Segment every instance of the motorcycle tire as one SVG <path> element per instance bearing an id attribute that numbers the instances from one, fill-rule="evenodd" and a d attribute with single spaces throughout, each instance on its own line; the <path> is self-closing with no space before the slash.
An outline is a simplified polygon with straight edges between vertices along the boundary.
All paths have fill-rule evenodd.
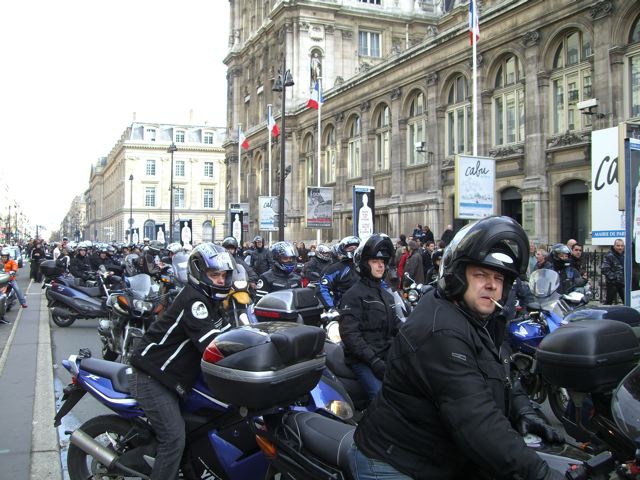
<path id="1" fill-rule="evenodd" d="M 58 326 L 64 328 L 71 326 L 75 321 L 75 319 L 73 318 L 63 318 L 57 315 L 52 313 L 51 316 L 53 322 Z"/>
<path id="2" fill-rule="evenodd" d="M 565 388 L 548 385 L 547 389 L 548 391 L 548 398 L 551 409 L 558 421 L 561 421 L 565 414 L 567 410 L 570 400 L 570 399 Z"/>
<path id="3" fill-rule="evenodd" d="M 128 448 L 118 444 L 121 440 L 131 429 L 131 423 L 115 415 L 103 415 L 91 419 L 84 423 L 80 428 L 82 431 L 102 444 L 111 448 L 115 445 L 119 448 L 118 453 L 122 454 Z M 108 473 L 106 468 L 95 459 L 83 451 L 77 446 L 70 444 L 67 456 L 67 465 L 70 480 L 85 480 L 91 478 L 113 478 L 124 479 L 128 475 L 115 475 L 112 473 Z"/>

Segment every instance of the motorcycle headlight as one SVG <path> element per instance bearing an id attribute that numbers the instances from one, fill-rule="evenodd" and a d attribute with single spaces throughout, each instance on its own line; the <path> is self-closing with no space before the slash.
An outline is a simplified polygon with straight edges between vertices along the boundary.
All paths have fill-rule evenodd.
<path id="1" fill-rule="evenodd" d="M 337 321 L 333 321 L 328 324 L 326 328 L 327 336 L 331 341 L 335 343 L 339 343 L 341 342 L 341 338 L 339 329 L 339 325 Z"/>
<path id="2" fill-rule="evenodd" d="M 408 298 L 409 302 L 415 302 L 419 299 L 419 295 L 417 291 L 415 290 L 410 290 L 408 293 L 407 300 Z"/>
<path id="3" fill-rule="evenodd" d="M 134 309 L 138 311 L 143 312 L 149 311 L 153 309 L 153 305 L 152 303 L 137 299 L 133 299 L 133 305 Z"/>

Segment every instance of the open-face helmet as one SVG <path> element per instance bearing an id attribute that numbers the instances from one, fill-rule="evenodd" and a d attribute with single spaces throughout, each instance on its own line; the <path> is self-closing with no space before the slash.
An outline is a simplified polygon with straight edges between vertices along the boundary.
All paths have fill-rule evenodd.
<path id="1" fill-rule="evenodd" d="M 237 250 L 238 248 L 238 242 L 235 237 L 231 236 L 224 238 L 222 242 L 222 246 L 226 249 L 228 249 L 232 248 Z"/>
<path id="2" fill-rule="evenodd" d="M 368 261 L 372 259 L 380 259 L 384 260 L 385 268 L 385 275 L 387 270 L 390 259 L 394 256 L 395 252 L 392 240 L 385 234 L 374 233 L 365 241 L 360 243 L 353 256 L 354 266 L 356 270 L 364 277 L 373 278 L 371 274 L 371 269 Z"/>
<path id="3" fill-rule="evenodd" d="M 522 227 L 512 218 L 504 216 L 491 216 L 466 226 L 458 232 L 445 250 L 440 265 L 440 277 L 438 281 L 438 290 L 441 295 L 450 300 L 461 300 L 467 288 L 466 269 L 467 265 L 477 265 L 498 271 L 504 275 L 503 292 L 502 301 L 505 302 L 513 282 L 518 276 L 525 277 L 528 264 L 529 243 L 528 238 Z"/>

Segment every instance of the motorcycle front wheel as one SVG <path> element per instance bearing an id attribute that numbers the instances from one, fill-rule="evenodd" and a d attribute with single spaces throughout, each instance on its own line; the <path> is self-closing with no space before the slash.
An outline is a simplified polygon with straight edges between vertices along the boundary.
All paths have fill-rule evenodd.
<path id="1" fill-rule="evenodd" d="M 115 415 L 105 415 L 93 418 L 84 423 L 80 428 L 85 433 L 103 445 L 119 454 L 123 453 L 130 447 L 122 442 L 131 428 L 131 423 Z M 127 475 L 121 475 L 110 472 L 105 466 L 73 444 L 70 444 L 67 457 L 68 474 L 71 480 L 103 479 L 101 478 L 117 479 L 132 478 Z"/>

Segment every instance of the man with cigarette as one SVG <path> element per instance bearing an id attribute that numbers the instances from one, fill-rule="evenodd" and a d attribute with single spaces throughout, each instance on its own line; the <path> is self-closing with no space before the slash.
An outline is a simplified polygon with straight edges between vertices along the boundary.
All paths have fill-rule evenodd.
<path id="1" fill-rule="evenodd" d="M 387 367 L 381 391 L 368 408 L 355 433 L 355 445 L 350 452 L 352 469 L 357 479 L 400 479 L 517 478 L 535 480 L 562 479 L 564 475 L 554 471 L 531 449 L 525 446 L 522 435 L 532 433 L 549 442 L 562 442 L 562 437 L 539 417 L 521 388 L 509 380 L 508 352 L 502 346 L 505 330 L 502 308 L 515 278 L 526 275 L 529 245 L 526 234 L 518 223 L 507 217 L 489 217 L 462 229 L 452 240 L 442 257 L 442 274 L 436 289 L 426 293 L 396 337 L 387 355 Z"/>

